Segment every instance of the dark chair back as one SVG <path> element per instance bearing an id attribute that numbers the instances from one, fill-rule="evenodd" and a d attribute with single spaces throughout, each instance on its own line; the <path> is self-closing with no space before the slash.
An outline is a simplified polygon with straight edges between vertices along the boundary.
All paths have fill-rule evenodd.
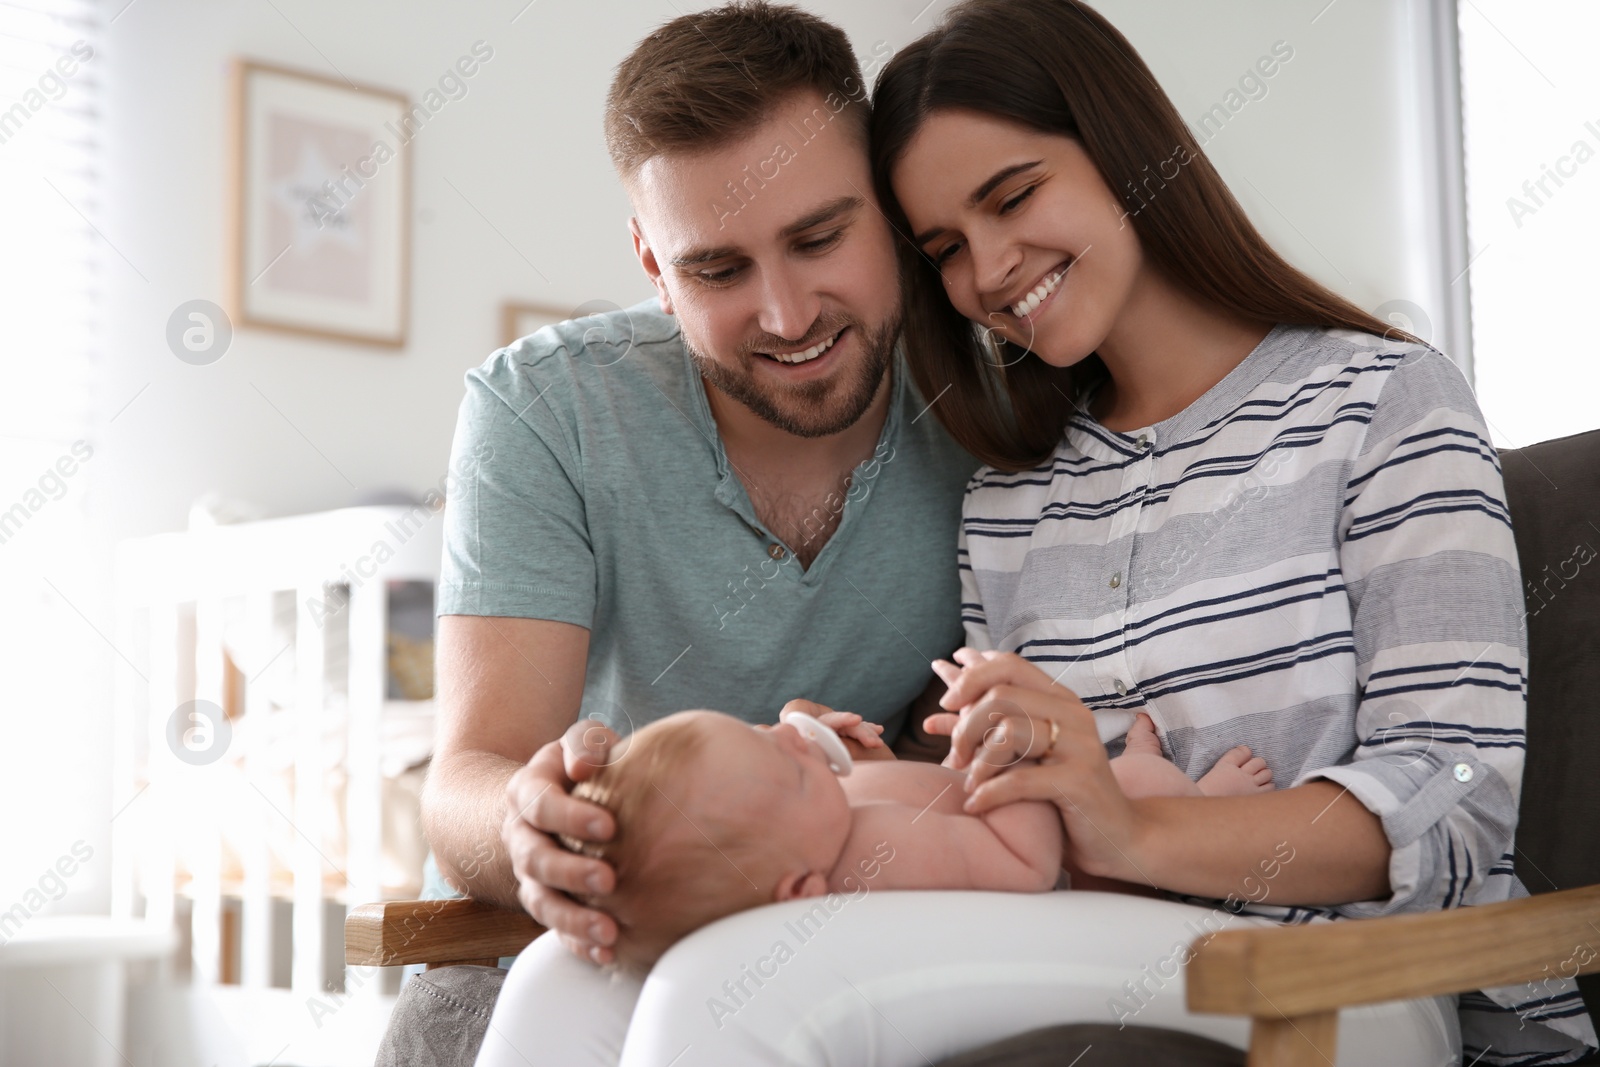
<path id="1" fill-rule="evenodd" d="M 1529 644 L 1527 751 L 1514 865 L 1520 878 L 1533 894 L 1600 883 L 1600 789 L 1596 785 L 1600 747 L 1600 429 L 1500 453 L 1524 584 Z M 1579 986 L 1600 1031 L 1600 976 L 1581 976 Z"/>

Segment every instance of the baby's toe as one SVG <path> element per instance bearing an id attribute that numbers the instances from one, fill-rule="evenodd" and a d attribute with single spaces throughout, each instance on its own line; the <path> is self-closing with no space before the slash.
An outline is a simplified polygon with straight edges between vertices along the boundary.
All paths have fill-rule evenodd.
<path id="1" fill-rule="evenodd" d="M 1219 758 L 1218 763 L 1242 768 L 1251 758 L 1252 750 L 1247 745 L 1240 745 L 1229 750 Z"/>

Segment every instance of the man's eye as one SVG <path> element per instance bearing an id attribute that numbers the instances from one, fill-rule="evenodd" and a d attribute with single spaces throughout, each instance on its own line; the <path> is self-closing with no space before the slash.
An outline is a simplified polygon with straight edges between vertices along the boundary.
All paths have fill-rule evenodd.
<path id="1" fill-rule="evenodd" d="M 1032 195 L 1037 188 L 1037 184 L 1027 188 L 1016 196 L 1002 203 L 999 210 L 999 214 L 1006 214 L 1018 207 L 1027 199 Z"/>
<path id="2" fill-rule="evenodd" d="M 806 252 L 819 252 L 824 251 L 836 244 L 842 239 L 843 230 L 837 230 L 818 238 L 799 243 L 797 247 Z"/>
<path id="3" fill-rule="evenodd" d="M 712 284 L 724 284 L 732 280 L 738 273 L 739 267 L 728 267 L 718 270 L 696 272 L 699 280 Z"/>

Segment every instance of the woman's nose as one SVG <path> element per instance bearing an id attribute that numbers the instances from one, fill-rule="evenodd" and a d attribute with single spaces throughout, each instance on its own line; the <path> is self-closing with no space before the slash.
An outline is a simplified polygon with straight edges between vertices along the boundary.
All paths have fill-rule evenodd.
<path id="1" fill-rule="evenodd" d="M 976 236 L 968 239 L 973 265 L 975 286 L 980 295 L 987 296 L 1001 294 L 1016 281 L 1015 277 L 1022 259 L 1020 250 L 1013 244 Z"/>

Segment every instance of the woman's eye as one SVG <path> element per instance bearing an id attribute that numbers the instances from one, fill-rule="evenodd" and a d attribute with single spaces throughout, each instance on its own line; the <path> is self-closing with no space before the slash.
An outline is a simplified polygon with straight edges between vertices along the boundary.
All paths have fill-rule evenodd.
<path id="1" fill-rule="evenodd" d="M 960 249 L 960 242 L 953 242 L 934 253 L 932 258 L 935 268 L 942 268 L 947 261 Z"/>
<path id="2" fill-rule="evenodd" d="M 1014 197 L 1002 203 L 999 210 L 999 214 L 1007 214 L 1019 206 L 1034 193 L 1037 188 L 1037 184 L 1029 187 Z"/>

